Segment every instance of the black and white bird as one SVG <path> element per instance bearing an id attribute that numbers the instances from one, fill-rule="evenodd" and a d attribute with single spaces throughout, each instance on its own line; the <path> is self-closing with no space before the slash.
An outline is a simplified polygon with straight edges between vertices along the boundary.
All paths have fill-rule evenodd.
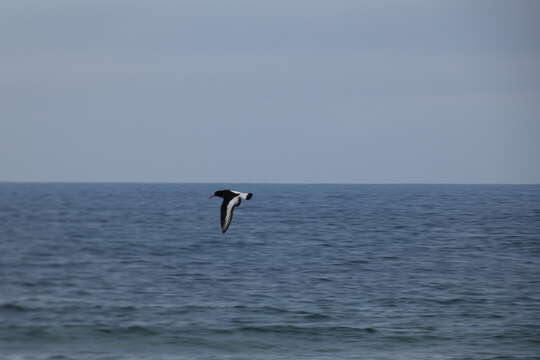
<path id="1" fill-rule="evenodd" d="M 224 199 L 221 206 L 221 229 L 222 233 L 226 232 L 232 220 L 234 209 L 241 204 L 241 199 L 248 200 L 252 198 L 253 194 L 251 193 L 244 193 L 232 190 L 217 190 L 214 194 L 209 196 L 209 199 L 215 197 L 220 197 Z"/>

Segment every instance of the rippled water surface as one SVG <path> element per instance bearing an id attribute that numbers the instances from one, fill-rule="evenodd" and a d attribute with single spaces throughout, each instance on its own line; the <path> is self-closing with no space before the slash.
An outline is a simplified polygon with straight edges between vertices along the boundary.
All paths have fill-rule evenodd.
<path id="1" fill-rule="evenodd" d="M 219 231 L 219 200 L 206 197 L 223 186 L 206 184 L 4 184 L 0 184 L 0 359 L 432 359 L 539 359 L 540 349 L 540 186 L 454 185 L 235 185 L 231 188 L 256 194 L 241 205 L 227 234 Z"/>

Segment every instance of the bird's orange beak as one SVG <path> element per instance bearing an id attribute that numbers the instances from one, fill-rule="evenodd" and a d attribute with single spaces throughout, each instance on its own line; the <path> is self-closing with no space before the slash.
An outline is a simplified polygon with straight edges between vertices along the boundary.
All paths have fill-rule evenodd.
<path id="1" fill-rule="evenodd" d="M 215 195 L 211 195 L 207 197 L 209 198 L 207 199 L 210 199 L 214 197 L 215 197 Z"/>

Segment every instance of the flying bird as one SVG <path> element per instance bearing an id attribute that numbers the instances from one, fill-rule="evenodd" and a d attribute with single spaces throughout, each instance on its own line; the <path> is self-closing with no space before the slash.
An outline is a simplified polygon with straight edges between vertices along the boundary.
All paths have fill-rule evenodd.
<path id="1" fill-rule="evenodd" d="M 241 199 L 248 200 L 252 198 L 253 194 L 251 193 L 243 193 L 231 190 L 217 190 L 214 194 L 209 196 L 209 199 L 215 197 L 220 197 L 224 199 L 221 206 L 221 229 L 222 233 L 226 232 L 232 220 L 234 209 L 241 204 Z"/>

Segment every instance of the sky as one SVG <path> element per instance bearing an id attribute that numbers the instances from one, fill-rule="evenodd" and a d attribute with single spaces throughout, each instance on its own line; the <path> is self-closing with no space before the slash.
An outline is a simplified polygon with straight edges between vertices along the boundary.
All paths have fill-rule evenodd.
<path id="1" fill-rule="evenodd" d="M 540 183 L 540 1 L 448 0 L 280 0 L 264 1 L 242 0 L 5 0 L 0 3 L 0 181 L 157 182 L 402 183 Z"/>

